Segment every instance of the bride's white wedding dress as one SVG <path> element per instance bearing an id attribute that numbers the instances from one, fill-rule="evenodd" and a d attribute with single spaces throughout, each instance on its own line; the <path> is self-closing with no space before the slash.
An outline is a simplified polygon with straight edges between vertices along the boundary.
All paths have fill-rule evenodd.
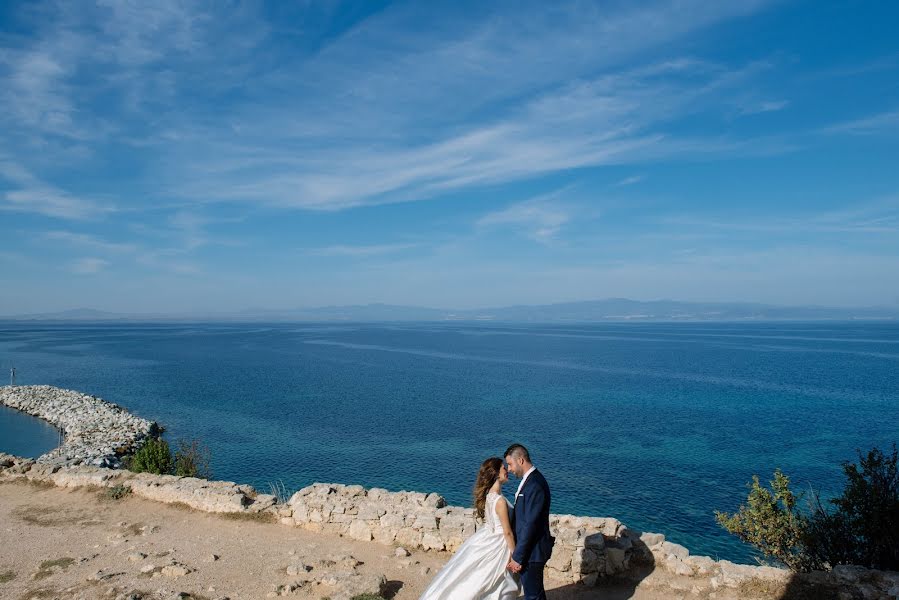
<path id="1" fill-rule="evenodd" d="M 510 558 L 510 552 L 504 538 L 502 526 L 496 514 L 496 502 L 507 502 L 500 494 L 489 492 L 485 504 L 485 524 L 464 542 L 454 555 L 434 578 L 419 600 L 512 600 L 518 597 L 519 591 L 518 585 L 514 577 L 506 568 Z"/>

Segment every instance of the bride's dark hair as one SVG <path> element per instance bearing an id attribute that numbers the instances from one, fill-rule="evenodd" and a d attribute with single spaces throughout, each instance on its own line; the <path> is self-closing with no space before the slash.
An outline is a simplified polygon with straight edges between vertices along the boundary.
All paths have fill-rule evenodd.
<path id="1" fill-rule="evenodd" d="M 475 512 L 478 519 L 484 519 L 485 513 L 486 496 L 489 490 L 498 479 L 503 463 L 502 459 L 496 457 L 492 457 L 485 460 L 482 464 L 479 471 L 473 491 Z"/>

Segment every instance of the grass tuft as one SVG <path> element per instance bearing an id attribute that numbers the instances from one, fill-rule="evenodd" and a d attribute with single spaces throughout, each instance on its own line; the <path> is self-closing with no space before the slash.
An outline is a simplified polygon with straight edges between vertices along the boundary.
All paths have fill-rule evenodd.
<path id="1" fill-rule="evenodd" d="M 39 568 L 43 570 L 49 569 L 55 567 L 66 568 L 74 563 L 74 559 L 69 557 L 65 557 L 58 559 L 44 561 L 40 564 Z"/>
<path id="2" fill-rule="evenodd" d="M 33 479 L 29 479 L 24 476 L 5 481 L 9 483 L 21 485 L 27 485 L 34 488 L 43 490 L 55 488 L 55 484 L 50 481 Z"/>
<path id="3" fill-rule="evenodd" d="M 219 516 L 225 519 L 239 521 L 246 521 L 264 523 L 276 523 L 276 515 L 268 512 L 229 512 L 227 513 L 215 513 Z"/>
<path id="4" fill-rule="evenodd" d="M 24 522 L 33 525 L 44 527 L 58 526 L 67 522 L 67 520 L 60 512 L 48 507 L 24 505 L 20 506 L 13 510 L 13 514 Z"/>
<path id="5" fill-rule="evenodd" d="M 57 569 L 61 570 L 65 570 L 75 562 L 74 558 L 67 557 L 57 559 L 44 561 L 40 564 L 37 572 L 33 575 L 33 579 L 38 580 L 52 576 Z"/>
<path id="6" fill-rule="evenodd" d="M 288 490 L 282 480 L 280 479 L 269 483 L 270 496 L 271 495 L 275 497 L 278 504 L 286 504 L 293 494 Z"/>
<path id="7" fill-rule="evenodd" d="M 124 499 L 132 493 L 131 487 L 123 484 L 117 484 L 117 485 L 105 488 L 100 493 L 100 499 L 116 501 Z"/>

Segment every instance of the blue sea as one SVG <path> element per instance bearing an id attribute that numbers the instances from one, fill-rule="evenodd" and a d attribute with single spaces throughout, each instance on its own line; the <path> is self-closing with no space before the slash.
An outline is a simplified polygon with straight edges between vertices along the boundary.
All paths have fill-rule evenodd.
<path id="1" fill-rule="evenodd" d="M 552 512 L 617 517 L 633 528 L 663 533 L 697 553 L 749 563 L 753 552 L 716 525 L 713 511 L 738 509 L 754 473 L 766 480 L 780 466 L 801 490 L 812 487 L 829 496 L 843 489 L 842 461 L 857 459 L 856 449 L 888 448 L 899 436 L 899 323 L 829 323 L 516 325 L 512 324 L 56 324 L 0 323 L 0 374 L 15 366 L 19 384 L 50 384 L 95 394 L 165 426 L 167 439 L 198 438 L 211 449 L 214 477 L 252 484 L 263 490 L 279 480 L 291 491 L 316 481 L 439 492 L 453 504 L 468 505 L 475 474 L 482 459 L 499 454 L 512 442 L 524 443 L 552 486 Z M 36 424 L 0 412 L 0 449 L 22 452 L 21 439 L 13 444 L 13 432 Z M 33 454 L 40 454 L 55 433 L 34 434 Z"/>

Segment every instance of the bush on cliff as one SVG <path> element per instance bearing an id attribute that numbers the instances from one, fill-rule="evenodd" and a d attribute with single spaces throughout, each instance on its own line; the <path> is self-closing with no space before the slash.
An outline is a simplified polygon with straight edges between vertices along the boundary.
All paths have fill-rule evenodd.
<path id="1" fill-rule="evenodd" d="M 769 489 L 760 484 L 758 476 L 753 476 L 746 505 L 741 505 L 738 512 L 731 514 L 716 511 L 716 520 L 726 530 L 759 549 L 765 556 L 776 559 L 794 571 L 806 570 L 817 567 L 807 552 L 803 540 L 807 519 L 799 510 L 797 505 L 802 496 L 794 494 L 790 488 L 790 479 L 778 469 L 775 473 Z"/>
<path id="2" fill-rule="evenodd" d="M 159 438 L 149 438 L 130 458 L 126 463 L 127 468 L 136 473 L 169 474 L 172 472 L 173 462 L 169 446 L 166 441 Z"/>
<path id="3" fill-rule="evenodd" d="M 125 462 L 126 468 L 137 473 L 146 472 L 156 474 L 172 474 L 180 476 L 203 478 L 207 479 L 211 477 L 210 456 L 208 449 L 197 440 L 178 440 L 177 449 L 173 454 L 168 443 L 160 438 L 151 438 Z"/>
<path id="4" fill-rule="evenodd" d="M 182 439 L 178 441 L 178 448 L 174 455 L 174 474 L 181 476 L 196 477 L 206 479 L 211 478 L 210 458 L 210 454 L 207 448 L 195 439 L 187 441 Z"/>
<path id="5" fill-rule="evenodd" d="M 841 564 L 851 564 L 879 570 L 899 570 L 899 454 L 894 443 L 891 454 L 885 455 L 876 447 L 863 456 L 859 451 L 859 466 L 845 461 L 842 466 L 847 480 L 842 495 L 828 501 L 833 508 L 828 510 L 814 492 L 806 513 L 796 507 L 800 498 L 789 489 L 789 478 L 777 470 L 769 490 L 759 485 L 758 477 L 753 478 L 747 503 L 732 515 L 716 511 L 716 520 L 727 530 L 793 570 L 828 569 Z"/>
<path id="6" fill-rule="evenodd" d="M 875 447 L 864 456 L 859 452 L 859 466 L 845 461 L 842 466 L 847 482 L 842 495 L 828 502 L 835 508 L 830 512 L 817 501 L 806 532 L 806 544 L 811 555 L 832 566 L 840 564 L 852 564 L 880 570 L 899 570 L 899 468 L 899 454 L 894 443 L 891 454 L 886 455 Z"/>

